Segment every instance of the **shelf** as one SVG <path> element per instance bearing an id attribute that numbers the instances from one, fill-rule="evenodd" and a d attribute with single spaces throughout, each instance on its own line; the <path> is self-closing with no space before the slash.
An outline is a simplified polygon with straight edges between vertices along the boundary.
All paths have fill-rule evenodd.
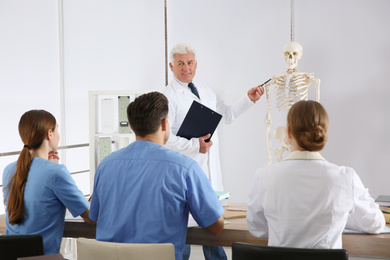
<path id="1" fill-rule="evenodd" d="M 90 143 L 89 147 L 90 151 L 90 188 L 92 193 L 95 172 L 101 160 L 112 152 L 120 149 L 135 141 L 135 135 L 131 130 L 127 121 L 127 105 L 131 102 L 138 96 L 155 90 L 110 90 L 106 91 L 89 91 L 89 131 Z"/>

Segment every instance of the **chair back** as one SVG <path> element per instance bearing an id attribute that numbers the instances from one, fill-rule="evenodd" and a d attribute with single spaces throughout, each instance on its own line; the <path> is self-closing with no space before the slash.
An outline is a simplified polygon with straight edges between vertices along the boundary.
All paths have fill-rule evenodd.
<path id="1" fill-rule="evenodd" d="M 258 260 L 256 259 L 269 260 L 326 260 L 330 259 L 335 260 L 348 260 L 348 255 L 346 249 L 322 249 L 302 248 L 280 247 L 257 245 L 237 242 L 232 244 L 232 260 Z"/>
<path id="2" fill-rule="evenodd" d="M 38 256 L 22 257 L 16 259 L 18 260 L 65 260 L 61 254 L 52 254 L 48 255 L 42 255 Z"/>
<path id="3" fill-rule="evenodd" d="M 23 257 L 43 255 L 44 253 L 44 248 L 42 236 L 38 234 L 34 235 L 0 235 L 0 252 L 2 260 L 17 260 L 18 257 Z"/>
<path id="4" fill-rule="evenodd" d="M 150 244 L 117 243 L 113 242 L 98 241 L 94 239 L 78 238 L 77 241 L 77 260 L 108 260 L 106 259 L 127 260 L 146 260 L 150 259 L 169 260 L 175 260 L 175 255 L 174 246 L 172 243 Z"/>

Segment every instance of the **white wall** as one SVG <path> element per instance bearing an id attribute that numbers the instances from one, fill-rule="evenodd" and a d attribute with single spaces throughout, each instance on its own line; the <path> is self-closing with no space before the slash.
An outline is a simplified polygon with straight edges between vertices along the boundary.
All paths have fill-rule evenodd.
<path id="1" fill-rule="evenodd" d="M 0 93 L 3 98 L 0 107 L 0 153 L 20 151 L 23 146 L 19 136 L 17 126 L 21 115 L 26 111 L 32 109 L 44 109 L 53 113 L 62 128 L 60 146 L 89 143 L 88 90 L 154 89 L 157 85 L 163 88 L 165 83 L 164 36 L 164 3 L 160 1 L 116 1 L 34 0 L 0 0 Z M 70 172 L 89 170 L 89 148 L 78 148 L 61 153 L 60 163 L 65 163 Z M 90 193 L 89 172 L 72 176 L 85 195 Z M 8 163 L 17 160 L 17 156 L 0 157 L 0 178 L 4 168 Z M 61 72 L 64 80 L 64 98 L 65 116 L 61 116 Z M 64 41 L 64 69 L 61 71 L 60 46 L 62 37 Z M 0 214 L 4 212 L 2 203 L 0 203 Z M 63 17 L 62 23 L 59 17 Z"/>
<path id="2" fill-rule="evenodd" d="M 380 194 L 389 194 L 390 173 L 385 164 L 390 158 L 390 142 L 385 134 L 390 131 L 390 125 L 385 114 L 390 110 L 390 104 L 386 99 L 390 93 L 390 88 L 386 87 L 390 56 L 389 18 L 390 2 L 386 0 L 331 0 L 327 1 L 295 0 L 295 40 L 303 45 L 305 51 L 297 70 L 314 73 L 321 81 L 321 102 L 327 108 L 331 121 L 328 144 L 322 153 L 329 161 L 355 168 L 374 198 Z M 65 67 L 64 76 L 66 117 L 63 121 L 66 125 L 66 144 L 88 143 L 88 90 L 161 89 L 165 85 L 164 36 L 164 1 L 86 0 L 68 0 L 63 2 Z M 168 48 L 179 42 L 191 42 L 198 51 L 198 68 L 196 80 L 208 84 L 229 103 L 233 103 L 251 87 L 263 82 L 271 77 L 286 72 L 281 49 L 290 39 L 290 1 L 217 0 L 211 1 L 168 0 Z M 58 9 L 57 2 L 49 0 L 0 0 L 0 93 L 4 97 L 0 105 L 0 153 L 19 150 L 22 146 L 17 131 L 17 123 L 22 113 L 31 108 L 43 108 L 52 112 L 58 119 L 60 115 L 60 82 Z M 267 103 L 263 99 L 229 126 L 220 125 L 219 131 L 221 142 L 221 158 L 225 189 L 232 192 L 232 201 L 245 202 L 254 171 L 267 164 L 267 156 L 264 121 Z M 87 150 L 68 154 L 66 164 L 72 170 L 88 167 Z M 284 121 L 284 115 L 272 110 L 273 128 Z M 10 159 L 0 159 L 0 172 Z"/>
<path id="3" fill-rule="evenodd" d="M 303 45 L 304 51 L 298 70 L 306 72 L 314 72 L 316 77 L 321 79 L 321 101 L 328 111 L 330 118 L 329 141 L 322 154 L 330 161 L 342 165 L 350 166 L 355 169 L 374 198 L 381 194 L 389 194 L 390 173 L 386 163 L 390 158 L 390 142 L 386 135 L 390 130 L 390 124 L 386 115 L 390 110 L 390 103 L 386 100 L 390 93 L 390 89 L 387 82 L 390 54 L 389 18 L 390 2 L 385 0 L 353 0 L 337 1 L 295 0 L 295 40 Z M 169 47 L 178 42 L 191 42 L 198 50 L 198 69 L 196 79 L 209 85 L 228 102 L 233 103 L 251 87 L 286 71 L 282 54 L 282 48 L 290 39 L 290 1 L 256 1 L 208 0 L 189 1 L 175 0 L 169 1 Z M 221 157 L 225 189 L 232 192 L 231 201 L 246 201 L 248 190 L 255 170 L 267 164 L 267 155 L 264 120 L 266 111 L 264 99 L 230 126 L 221 126 L 219 130 L 221 142 Z M 285 120 L 285 114 L 272 111 L 272 130 Z"/>
<path id="4" fill-rule="evenodd" d="M 25 111 L 36 108 L 49 110 L 55 117 L 60 117 L 59 80 L 59 59 L 57 15 L 57 3 L 50 0 L 37 0 L 35 1 L 0 1 L 0 95 L 2 99 L 0 103 L 0 152 L 19 151 L 23 148 L 23 144 L 20 140 L 18 133 L 18 124 L 20 117 Z M 0 157 L 0 176 L 2 176 L 3 168 L 9 163 L 16 160 L 18 156 Z M 0 214 L 4 212 L 2 203 L 0 203 Z M 0 198 L 2 202 L 2 192 Z"/>
<path id="5" fill-rule="evenodd" d="M 307 49 L 302 65 L 306 68 L 314 71 L 322 80 L 322 102 L 328 110 L 331 121 L 328 144 L 323 154 L 332 162 L 353 167 L 360 176 L 363 182 L 370 190 L 371 195 L 376 198 L 380 194 L 389 194 L 390 172 L 387 163 L 390 158 L 390 142 L 388 136 L 390 128 L 389 118 L 390 104 L 385 98 L 390 95 L 390 90 L 387 78 L 390 58 L 390 39 L 389 32 L 390 18 L 387 14 L 390 10 L 390 2 L 385 0 L 365 1 L 328 1 L 320 6 L 319 1 L 297 1 L 296 14 L 300 19 L 296 21 L 297 37 Z"/>
<path id="6" fill-rule="evenodd" d="M 144 89 L 153 89 L 156 85 L 162 88 L 165 79 L 164 60 L 163 2 L 157 0 L 149 1 L 130 1 L 118 0 L 114 1 L 76 0 L 66 0 L 63 5 L 64 21 L 64 44 L 65 64 L 64 73 L 65 81 L 67 140 L 68 144 L 89 143 L 88 91 L 105 90 Z M 83 151 L 78 151 L 84 155 L 85 160 L 80 160 L 80 153 L 75 153 L 67 157 L 67 165 L 70 171 L 75 170 L 82 164 L 82 169 L 89 169 L 89 158 L 88 147 Z"/>
<path id="7" fill-rule="evenodd" d="M 23 146 L 18 137 L 15 141 L 14 137 L 17 133 L 17 125 L 21 115 L 27 110 L 39 107 L 50 110 L 55 116 L 59 116 L 59 59 L 57 16 L 56 3 L 50 0 L 39 0 L 35 1 L 0 1 L 0 32 L 1 36 L 0 45 L 0 91 L 2 99 L 0 103 L 0 151 L 21 150 Z"/>

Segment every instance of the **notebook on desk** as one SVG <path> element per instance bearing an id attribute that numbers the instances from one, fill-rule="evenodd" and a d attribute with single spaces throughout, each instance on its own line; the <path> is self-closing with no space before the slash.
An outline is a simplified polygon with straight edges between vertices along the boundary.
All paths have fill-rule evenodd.
<path id="1" fill-rule="evenodd" d="M 390 195 L 379 195 L 375 201 L 378 205 L 383 206 L 388 206 L 389 208 L 390 204 Z"/>
<path id="2" fill-rule="evenodd" d="M 345 228 L 343 232 L 343 234 L 369 234 L 361 231 L 358 231 L 346 228 Z M 390 228 L 387 226 L 385 226 L 383 230 L 379 233 L 381 234 L 385 234 L 390 233 Z"/>

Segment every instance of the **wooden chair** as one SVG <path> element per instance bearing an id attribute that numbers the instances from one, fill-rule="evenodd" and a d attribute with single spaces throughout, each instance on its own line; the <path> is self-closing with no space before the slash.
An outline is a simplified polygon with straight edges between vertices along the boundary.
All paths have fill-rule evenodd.
<path id="1" fill-rule="evenodd" d="M 232 260 L 258 260 L 256 259 L 269 260 L 326 260 L 330 259 L 335 260 L 348 260 L 348 255 L 346 250 L 342 249 L 312 249 L 302 248 L 280 247 L 267 246 L 257 245 L 237 242 L 232 244 Z"/>
<path id="2" fill-rule="evenodd" d="M 110 259 L 125 260 L 139 260 L 157 259 L 162 260 L 174 260 L 175 258 L 174 246 L 170 243 L 154 244 L 147 244 L 119 243 L 110 242 L 98 241 L 94 239 L 78 238 L 77 241 L 77 260 L 105 260 Z"/>

